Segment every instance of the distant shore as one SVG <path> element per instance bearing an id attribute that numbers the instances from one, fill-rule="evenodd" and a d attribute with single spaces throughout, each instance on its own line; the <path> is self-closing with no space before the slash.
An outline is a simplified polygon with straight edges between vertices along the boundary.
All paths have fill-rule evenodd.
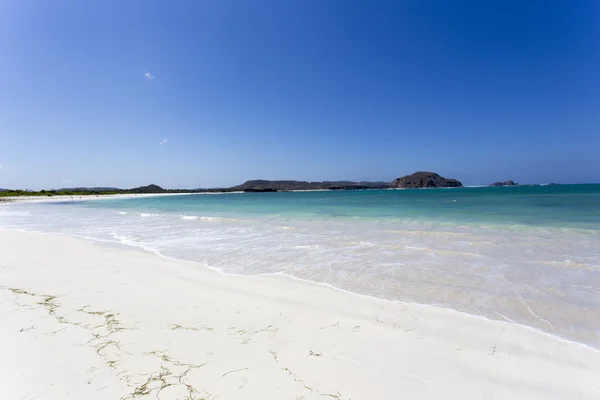
<path id="1" fill-rule="evenodd" d="M 90 200 L 132 198 L 146 197 L 169 196 L 179 195 L 200 194 L 198 193 L 154 193 L 144 194 L 138 193 L 140 194 L 101 194 L 71 195 L 35 196 L 14 196 L 0 197 L 0 204 L 5 203 L 22 202 L 39 203 L 46 202 L 69 201 L 79 201 Z"/>
<path id="2" fill-rule="evenodd" d="M 104 194 L 100 193 L 96 194 L 60 195 L 52 195 L 44 196 L 40 195 L 30 196 L 25 195 L 19 196 L 8 196 L 0 197 L 0 205 L 18 202 L 39 203 L 47 203 L 61 201 L 78 201 L 108 199 L 121 199 L 166 196 L 197 195 L 213 195 L 253 193 L 253 194 L 262 193 L 271 193 L 271 191 L 197 191 L 193 192 L 159 193 L 139 193 L 117 194 Z M 286 190 L 272 191 L 277 193 L 330 192 L 334 192 L 345 191 L 338 189 L 307 189 L 303 190 Z M 416 189 L 398 188 L 365 188 L 359 190 L 414 190 Z M 421 188 L 420 190 L 435 189 L 433 188 Z M 442 188 L 445 189 L 457 189 L 455 188 Z M 357 189 L 346 189 L 349 191 Z M 482 186 L 472 186 L 475 187 L 484 187 Z"/>

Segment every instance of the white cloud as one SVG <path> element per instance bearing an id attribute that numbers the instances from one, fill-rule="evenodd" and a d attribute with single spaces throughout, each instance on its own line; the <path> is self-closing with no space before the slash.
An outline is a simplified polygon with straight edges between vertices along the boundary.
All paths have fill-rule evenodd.
<path id="1" fill-rule="evenodd" d="M 142 72 L 144 76 L 147 80 L 151 80 L 155 79 L 155 75 L 154 77 L 150 72 L 144 71 L 142 71 Z"/>
<path id="2" fill-rule="evenodd" d="M 167 139 L 164 139 L 158 144 L 163 145 L 164 145 L 168 143 L 168 140 Z"/>

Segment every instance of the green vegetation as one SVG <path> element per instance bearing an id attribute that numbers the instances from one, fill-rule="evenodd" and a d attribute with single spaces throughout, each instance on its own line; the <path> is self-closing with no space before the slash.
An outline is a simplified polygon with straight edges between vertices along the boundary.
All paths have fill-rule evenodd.
<path id="1" fill-rule="evenodd" d="M 297 190 L 350 190 L 373 189 L 382 189 L 390 187 L 389 183 L 383 182 L 361 182 L 339 181 L 310 182 L 302 181 L 280 181 L 252 180 L 240 185 L 228 188 L 194 189 L 165 189 L 157 185 L 153 184 L 130 189 L 123 189 L 107 187 L 97 187 L 89 188 L 85 187 L 57 189 L 36 191 L 0 189 L 0 199 L 7 197 L 26 196 L 95 196 L 121 194 L 177 193 L 224 193 L 238 191 L 258 193 Z"/>
<path id="2" fill-rule="evenodd" d="M 73 196 L 92 195 L 98 195 L 113 194 L 122 193 L 125 191 L 71 191 L 43 190 L 39 191 L 17 190 L 5 190 L 0 192 L 0 197 L 6 197 L 29 196 L 50 196 L 48 197 L 59 195 Z"/>
<path id="3" fill-rule="evenodd" d="M 108 190 L 104 191 L 90 190 L 43 190 L 39 191 L 19 190 L 8 190 L 0 191 L 0 198 L 24 196 L 45 196 L 49 197 L 56 196 L 98 196 L 120 194 L 137 194 L 160 193 L 201 193 L 224 192 L 232 192 L 232 189 L 193 189 L 189 190 L 177 189 L 164 189 L 160 191 L 140 191 L 133 189 L 119 189 L 117 190 Z"/>
<path id="4" fill-rule="evenodd" d="M 137 194 L 160 193 L 189 193 L 194 192 L 198 193 L 205 192 L 230 192 L 234 189 L 194 189 L 190 190 L 182 189 L 164 189 L 156 185 L 150 185 L 131 189 L 105 188 L 78 188 L 51 190 L 29 191 L 31 190 L 14 190 L 4 189 L 0 190 L 0 198 L 7 197 L 30 196 L 44 196 L 48 197 L 57 196 L 96 196 L 120 194 Z"/>

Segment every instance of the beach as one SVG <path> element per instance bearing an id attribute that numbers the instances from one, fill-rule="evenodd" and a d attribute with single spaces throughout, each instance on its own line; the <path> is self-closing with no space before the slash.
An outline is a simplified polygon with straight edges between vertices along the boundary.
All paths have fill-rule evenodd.
<path id="1" fill-rule="evenodd" d="M 600 397 L 600 351 L 548 335 L 520 325 L 476 317 L 446 309 L 375 299 L 289 278 L 274 276 L 227 276 L 189 262 L 171 260 L 136 248 L 57 235 L 0 230 L 0 325 L 1 345 L 0 372 L 3 377 L 0 399 L 50 399 L 79 398 L 92 399 L 175 398 L 212 399 L 351 399 L 432 398 L 591 399 Z"/>
<path id="2" fill-rule="evenodd" d="M 13 202 L 0 207 L 0 228 L 41 233 L 59 234 L 131 246 L 174 259 L 193 262 L 198 268 L 210 268 L 225 274 L 242 275 L 273 275 L 313 282 L 354 293 L 387 300 L 438 306 L 487 318 L 524 325 L 552 335 L 600 349 L 600 263 L 600 217 L 596 209 L 600 199 L 600 185 L 547 186 L 546 187 L 347 191 L 115 197 L 88 198 L 84 201 Z"/>
<path id="3" fill-rule="evenodd" d="M 89 194 L 85 195 L 63 195 L 41 196 L 40 195 L 34 196 L 10 196 L 0 197 L 0 205 L 18 202 L 23 203 L 50 203 L 76 201 L 93 201 L 105 199 L 105 200 L 114 199 L 126 199 L 150 197 L 171 196 L 177 196 L 186 195 L 192 193 L 130 193 L 126 194 L 105 194 L 93 195 Z"/>

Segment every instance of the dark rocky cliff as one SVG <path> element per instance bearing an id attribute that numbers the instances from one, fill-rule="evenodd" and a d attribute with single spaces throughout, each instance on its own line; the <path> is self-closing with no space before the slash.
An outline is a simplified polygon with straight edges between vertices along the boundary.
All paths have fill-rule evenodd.
<path id="1" fill-rule="evenodd" d="M 385 188 L 389 187 L 389 184 L 385 182 L 362 182 L 340 181 L 309 182 L 305 181 L 284 180 L 280 181 L 260 180 L 250 180 L 241 185 L 230 188 L 230 190 L 251 191 L 267 191 L 312 190 L 326 189 L 339 190 L 368 189 Z"/>
<path id="2" fill-rule="evenodd" d="M 455 179 L 451 179 L 443 177 L 435 173 L 423 171 L 399 178 L 390 183 L 390 187 L 395 188 L 435 188 L 458 187 L 462 187 L 462 183 Z"/>

